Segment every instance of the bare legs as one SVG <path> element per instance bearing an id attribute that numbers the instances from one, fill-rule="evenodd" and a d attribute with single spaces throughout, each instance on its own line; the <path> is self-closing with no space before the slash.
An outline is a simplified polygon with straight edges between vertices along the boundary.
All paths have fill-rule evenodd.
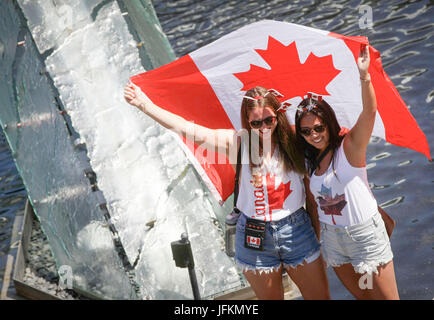
<path id="1" fill-rule="evenodd" d="M 305 300 L 330 300 L 329 286 L 324 263 L 321 255 L 316 260 L 308 264 L 305 264 L 298 266 L 295 268 L 290 267 L 286 268 L 287 273 L 297 286 Z"/>
<path id="2" fill-rule="evenodd" d="M 282 280 L 282 269 L 281 267 L 276 271 L 267 273 L 263 272 L 261 273 L 253 271 L 247 271 L 243 273 L 252 288 L 256 295 L 259 300 L 279 300 L 283 299 L 284 294 Z"/>
<path id="3" fill-rule="evenodd" d="M 340 280 L 349 291 L 356 299 L 363 300 L 398 300 L 399 296 L 395 276 L 393 261 L 378 267 L 378 275 L 373 272 L 370 280 L 367 275 L 358 274 L 354 271 L 354 267 L 350 264 L 345 264 L 339 267 L 334 267 L 335 272 Z M 287 273 L 297 286 L 305 300 L 324 299 L 330 299 L 329 288 L 323 260 L 319 258 L 307 265 L 306 263 L 295 268 L 286 268 Z M 279 270 L 268 273 L 262 273 L 251 271 L 243 272 L 259 300 L 279 300 L 283 299 L 284 293 L 282 281 L 282 266 Z"/>
<path id="4" fill-rule="evenodd" d="M 355 272 L 354 267 L 350 264 L 345 264 L 339 267 L 333 267 L 338 277 L 344 285 L 355 298 L 361 300 L 398 300 L 399 296 L 395 276 L 393 261 L 388 263 L 378 267 L 379 274 L 372 273 L 372 277 L 370 280 L 368 275 L 362 275 Z M 360 280 L 362 276 L 364 279 Z"/>
<path id="5" fill-rule="evenodd" d="M 330 299 L 328 282 L 322 258 L 320 257 L 309 264 L 305 263 L 294 268 L 290 267 L 285 269 L 290 277 L 298 287 L 302 295 L 305 300 L 316 299 Z M 258 299 L 263 300 L 276 300 L 283 299 L 284 295 L 282 280 L 282 266 L 276 271 L 267 273 L 263 272 L 260 275 L 259 272 L 251 271 L 243 272 L 255 293 Z"/>

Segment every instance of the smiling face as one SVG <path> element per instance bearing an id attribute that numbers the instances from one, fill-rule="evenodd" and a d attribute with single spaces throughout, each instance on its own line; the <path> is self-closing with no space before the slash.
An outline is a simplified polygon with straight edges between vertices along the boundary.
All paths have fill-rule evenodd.
<path id="1" fill-rule="evenodd" d="M 258 107 L 250 109 L 248 115 L 248 120 L 249 124 L 253 121 L 260 121 L 268 118 L 271 122 L 270 116 L 273 120 L 272 119 L 272 123 L 267 124 L 266 121 L 262 121 L 262 124 L 260 128 L 254 128 L 250 125 L 250 126 L 255 133 L 259 135 L 260 139 L 270 139 L 273 133 L 277 126 L 277 122 L 276 115 L 272 108 L 267 106 L 268 107 Z"/>
<path id="2" fill-rule="evenodd" d="M 309 112 L 305 115 L 303 117 L 300 121 L 300 133 L 305 131 L 306 133 L 310 131 L 309 135 L 302 134 L 302 136 L 306 141 L 308 143 L 317 149 L 321 151 L 325 150 L 329 143 L 329 134 L 327 126 L 324 126 L 323 122 L 321 118 Z M 321 130 L 323 128 L 326 129 L 321 132 L 316 132 Z"/>

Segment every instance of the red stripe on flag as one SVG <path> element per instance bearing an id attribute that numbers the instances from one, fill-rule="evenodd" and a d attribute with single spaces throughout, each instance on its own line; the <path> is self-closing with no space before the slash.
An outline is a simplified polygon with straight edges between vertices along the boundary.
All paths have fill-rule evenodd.
<path id="1" fill-rule="evenodd" d="M 177 114 L 189 121 L 193 121 L 197 124 L 213 129 L 233 129 L 233 125 L 219 101 L 207 79 L 203 76 L 190 56 L 186 55 L 168 64 L 156 69 L 131 77 L 130 80 L 142 89 L 154 103 L 173 113 Z"/>
<path id="2" fill-rule="evenodd" d="M 233 125 L 209 83 L 207 79 L 203 76 L 190 56 L 186 55 L 168 64 L 156 69 L 131 77 L 130 80 L 135 84 L 140 87 L 153 102 L 164 109 L 180 116 L 187 120 L 212 129 L 233 129 Z M 198 145 L 194 143 L 194 150 L 191 150 L 206 173 L 216 188 L 223 200 L 226 200 L 234 190 L 234 171 L 232 165 L 228 164 L 208 164 L 205 159 L 208 154 L 208 159 L 217 159 L 215 153 L 207 154 L 207 150 L 202 151 Z M 184 143 L 186 142 L 185 136 L 183 139 Z"/>
<path id="3" fill-rule="evenodd" d="M 376 49 L 370 46 L 370 51 L 371 63 L 369 69 L 371 76 L 371 80 L 374 87 L 377 101 L 377 107 L 385 128 L 386 140 L 395 145 L 412 149 L 426 155 L 431 161 L 429 146 L 426 137 L 409 111 L 405 103 L 400 96 L 397 90 L 383 68 L 382 65 L 380 54 Z M 359 54 L 361 44 L 368 44 L 368 39 L 365 37 L 350 37 L 331 32 L 327 35 L 343 40 L 353 54 L 356 64 Z"/>
<path id="4" fill-rule="evenodd" d="M 192 143 L 188 143 L 188 140 L 184 137 L 182 137 L 183 142 L 188 146 L 190 151 L 194 154 L 198 162 L 205 171 L 207 175 L 215 187 L 217 191 L 220 195 L 223 201 L 224 201 L 233 193 L 234 189 L 234 184 L 235 174 L 232 165 L 228 164 L 209 164 L 207 160 L 210 159 L 216 159 L 215 162 L 219 161 L 218 160 L 218 154 L 215 153 L 208 150 L 204 149 L 195 143 L 192 150 Z M 226 163 L 228 161 L 226 157 Z"/>

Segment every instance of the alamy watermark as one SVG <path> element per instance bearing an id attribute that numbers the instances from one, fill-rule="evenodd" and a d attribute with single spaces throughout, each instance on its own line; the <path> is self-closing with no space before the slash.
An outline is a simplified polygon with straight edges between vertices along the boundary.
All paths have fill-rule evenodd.
<path id="1" fill-rule="evenodd" d="M 361 16 L 358 21 L 359 23 L 359 28 L 362 29 L 372 29 L 373 27 L 373 11 L 371 6 L 367 5 L 361 5 L 359 8 L 359 14 L 361 14 Z"/>
<path id="2" fill-rule="evenodd" d="M 73 24 L 74 20 L 74 12 L 72 7 L 68 5 L 62 5 L 58 7 L 57 8 L 57 13 L 59 17 L 58 16 L 57 22 L 59 29 L 72 29 Z"/>
<path id="3" fill-rule="evenodd" d="M 368 273 L 367 273 L 363 275 L 362 275 L 359 280 L 358 283 L 360 289 L 362 290 L 371 289 L 372 291 L 373 287 L 373 275 Z"/>
<path id="4" fill-rule="evenodd" d="M 59 279 L 58 287 L 62 290 L 67 289 L 73 289 L 73 276 L 72 267 L 68 265 L 61 265 L 58 271 Z"/>
<path id="5" fill-rule="evenodd" d="M 185 138 L 185 143 L 188 148 L 194 155 L 197 160 L 202 164 L 237 164 L 238 145 L 240 144 L 251 152 L 243 153 L 241 160 L 241 164 L 247 164 L 260 165 L 262 162 L 262 154 L 271 153 L 271 136 L 261 139 L 259 133 L 254 130 L 249 131 L 245 129 L 241 129 L 232 135 L 228 135 L 226 130 L 215 130 L 206 137 L 198 136 L 195 131 L 195 124 L 192 122 L 188 122 L 182 133 L 183 138 Z M 271 134 L 271 130 L 263 135 Z"/>

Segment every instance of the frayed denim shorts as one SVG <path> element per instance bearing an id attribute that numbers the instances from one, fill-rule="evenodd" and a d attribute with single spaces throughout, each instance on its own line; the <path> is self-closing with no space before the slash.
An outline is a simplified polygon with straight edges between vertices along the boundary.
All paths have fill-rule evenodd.
<path id="1" fill-rule="evenodd" d="M 384 222 L 378 212 L 367 221 L 361 224 L 352 226 L 344 227 L 335 226 L 327 224 L 321 222 L 321 233 L 322 255 L 328 266 L 337 267 L 342 265 L 351 263 L 356 273 L 364 274 L 365 273 L 372 274 L 372 272 L 378 273 L 378 266 L 383 265 L 389 262 L 393 259 L 393 255 Z"/>
<path id="2" fill-rule="evenodd" d="M 313 229 L 310 218 L 304 208 L 300 208 L 295 212 L 288 216 L 277 221 L 267 222 L 265 230 L 264 251 L 245 248 L 244 244 L 245 226 L 247 217 L 243 214 L 241 214 L 236 227 L 235 260 L 238 266 L 244 271 L 252 270 L 260 272 L 258 273 L 276 271 L 283 265 L 285 267 L 295 267 L 302 264 L 305 260 L 309 263 L 317 259 L 320 255 L 320 245 Z"/>

